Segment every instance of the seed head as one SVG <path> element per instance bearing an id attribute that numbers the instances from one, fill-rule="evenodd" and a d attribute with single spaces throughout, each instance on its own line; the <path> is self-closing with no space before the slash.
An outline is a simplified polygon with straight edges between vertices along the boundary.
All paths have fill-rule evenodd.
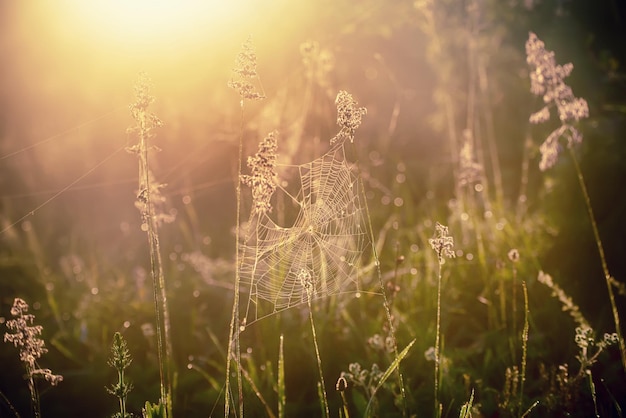
<path id="1" fill-rule="evenodd" d="M 140 72 L 134 87 L 135 101 L 129 105 L 132 117 L 137 121 L 137 126 L 129 129 L 129 133 L 138 132 L 149 132 L 153 129 L 163 126 L 163 122 L 154 114 L 147 111 L 149 105 L 153 103 L 155 99 L 151 92 L 153 85 L 152 81 L 145 72 Z"/>
<path id="2" fill-rule="evenodd" d="M 519 251 L 516 249 L 511 249 L 508 253 L 507 255 L 510 261 L 514 263 L 516 263 L 519 261 L 520 257 Z"/>
<path id="3" fill-rule="evenodd" d="M 353 142 L 356 129 L 361 125 L 363 116 L 367 114 L 367 111 L 365 107 L 357 108 L 357 103 L 353 98 L 351 94 L 343 90 L 338 93 L 336 97 L 335 103 L 337 107 L 337 123 L 341 129 L 337 135 L 331 139 L 331 144 L 338 142 L 342 142 L 348 139 Z"/>
<path id="4" fill-rule="evenodd" d="M 275 170 L 277 155 L 277 143 L 278 131 L 272 131 L 260 142 L 258 152 L 253 156 L 248 158 L 247 164 L 253 174 L 249 175 L 241 175 L 242 182 L 252 188 L 253 204 L 255 213 L 260 214 L 271 212 L 272 208 L 270 201 L 273 194 L 276 189 L 276 181 L 277 175 Z"/>
<path id="5" fill-rule="evenodd" d="M 436 237 L 429 239 L 429 243 L 433 249 L 437 253 L 439 264 L 444 264 L 444 258 L 455 258 L 454 248 L 454 242 L 453 237 L 448 235 L 448 227 L 441 224 L 438 221 L 436 224 Z"/>
<path id="6" fill-rule="evenodd" d="M 252 37 L 250 35 L 242 46 L 241 50 L 238 54 L 235 61 L 235 66 L 232 70 L 233 76 L 227 85 L 238 92 L 241 98 L 242 106 L 244 100 L 259 100 L 266 97 L 258 92 L 250 80 L 258 78 L 257 67 L 257 58 L 252 41 Z"/>
<path id="7" fill-rule="evenodd" d="M 531 92 L 536 95 L 541 96 L 545 104 L 541 109 L 530 116 L 529 121 L 535 125 L 549 121 L 550 117 L 550 107 L 556 106 L 561 126 L 549 135 L 540 147 L 541 156 L 540 168 L 543 172 L 556 164 L 561 148 L 559 142 L 561 138 L 567 139 L 568 148 L 582 141 L 582 136 L 570 123 L 578 121 L 589 116 L 589 108 L 585 99 L 575 97 L 570 86 L 565 84 L 564 79 L 570 75 L 573 69 L 573 64 L 557 65 L 554 52 L 545 49 L 545 45 L 532 31 L 526 44 L 527 63 L 530 67 Z"/>
<path id="8" fill-rule="evenodd" d="M 62 376 L 53 374 L 49 369 L 42 369 L 37 366 L 37 360 L 48 351 L 43 340 L 38 337 L 43 332 L 43 327 L 39 325 L 32 325 L 36 316 L 27 313 L 29 308 L 28 304 L 22 298 L 15 298 L 14 303 L 10 311 L 14 319 L 10 319 L 6 323 L 7 328 L 13 332 L 6 332 L 4 336 L 4 341 L 11 343 L 20 350 L 20 359 L 25 365 L 29 379 L 35 376 L 42 377 L 53 385 L 55 385 L 64 379 Z"/>

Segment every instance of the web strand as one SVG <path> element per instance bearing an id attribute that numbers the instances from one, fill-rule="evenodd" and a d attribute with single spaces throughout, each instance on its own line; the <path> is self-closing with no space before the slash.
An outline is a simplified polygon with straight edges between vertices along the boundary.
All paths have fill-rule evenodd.
<path id="1" fill-rule="evenodd" d="M 292 193 L 281 187 L 276 193 L 285 193 L 288 199 L 294 202 L 297 214 L 291 226 L 279 225 L 265 213 L 251 218 L 246 240 L 242 246 L 240 269 L 243 284 L 249 287 L 248 314 L 253 307 L 252 320 L 258 319 L 259 306 L 263 306 L 264 312 L 276 312 L 307 302 L 309 295 L 313 300 L 348 291 L 360 289 L 358 276 L 364 251 L 370 245 L 364 220 L 364 215 L 358 183 L 352 165 L 346 160 L 343 145 L 332 147 L 328 153 L 310 163 L 288 167 L 294 171 L 297 190 Z M 303 275 L 310 278 L 306 285 L 300 280 Z"/>
<path id="2" fill-rule="evenodd" d="M 64 193 L 69 190 L 75 185 L 88 176 L 115 156 L 127 147 L 122 146 L 95 165 L 84 173 L 68 184 L 42 203 L 12 223 L 0 230 L 0 235 L 1 235 L 8 231 L 21 222 L 30 216 L 32 216 L 38 211 L 50 203 Z"/>

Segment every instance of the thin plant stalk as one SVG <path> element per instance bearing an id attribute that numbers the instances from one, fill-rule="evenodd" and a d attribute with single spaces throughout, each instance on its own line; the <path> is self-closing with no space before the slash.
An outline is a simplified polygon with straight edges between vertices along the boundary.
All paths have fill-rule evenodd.
<path id="1" fill-rule="evenodd" d="M 235 333 L 235 326 L 239 326 L 240 273 L 240 232 L 241 202 L 241 182 L 243 150 L 244 102 L 242 99 L 241 104 L 241 121 L 238 150 L 238 166 L 236 184 L 236 197 L 235 258 L 235 279 L 234 298 L 229 333 L 227 353 L 226 374 L 225 406 L 224 408 L 225 418 L 229 416 L 230 403 L 229 399 L 230 391 L 230 374 L 231 358 L 233 355 L 233 342 L 235 345 L 235 352 L 237 367 L 237 379 L 239 408 L 240 416 L 243 417 L 243 392 L 242 383 L 239 329 Z"/>
<path id="2" fill-rule="evenodd" d="M 396 337 L 395 327 L 393 323 L 393 319 L 391 313 L 391 308 L 389 300 L 387 298 L 378 256 L 378 251 L 375 245 L 372 245 L 372 253 L 379 283 L 380 288 L 383 299 L 383 303 L 387 320 L 389 325 L 389 331 L 393 343 L 394 359 L 398 359 L 399 355 Z M 363 197 L 365 211 L 368 224 L 368 230 L 371 242 L 375 242 L 369 207 L 366 196 L 364 185 L 359 176 L 359 182 L 361 189 L 361 193 Z M 407 417 L 406 391 L 405 390 L 402 373 L 398 364 L 396 372 L 403 403 L 403 417 Z"/>
<path id="3" fill-rule="evenodd" d="M 619 315 L 612 286 L 612 277 L 609 271 L 602 243 L 589 196 L 582 172 L 576 156 L 571 147 L 568 147 L 576 172 L 577 176 L 587 209 L 594 235 L 596 245 L 598 250 L 610 300 L 611 308 L 618 337 L 620 353 L 623 367 L 626 371 L 626 345 L 622 336 Z"/>
<path id="4" fill-rule="evenodd" d="M 63 380 L 62 375 L 55 375 L 48 369 L 43 369 L 39 367 L 37 360 L 48 351 L 43 340 L 38 337 L 42 332 L 43 327 L 39 325 L 33 325 L 34 315 L 27 313 L 29 308 L 28 304 L 22 298 L 15 298 L 11 313 L 14 318 L 6 321 L 6 325 L 9 331 L 4 334 L 3 340 L 12 344 L 20 350 L 20 359 L 25 367 L 34 418 L 40 418 L 41 414 L 39 393 L 35 379 L 37 377 L 43 378 L 48 381 L 54 386 Z M 7 398 L 2 395 L 5 400 Z M 12 407 L 7 400 L 8 404 Z"/>
<path id="5" fill-rule="evenodd" d="M 278 418 L 285 418 L 286 406 L 285 381 L 284 346 L 284 339 L 283 334 L 280 335 L 279 346 L 278 373 L 277 386 L 278 384 Z"/>
<path id="6" fill-rule="evenodd" d="M 529 308 L 527 287 L 525 281 L 522 281 L 523 292 L 524 296 L 524 310 L 525 314 L 524 319 L 524 325 L 522 333 L 522 354 L 521 367 L 520 386 L 519 391 L 518 412 L 518 416 L 522 417 L 522 405 L 524 389 L 524 384 L 526 376 L 527 358 L 527 349 L 529 334 Z"/>
<path id="7" fill-rule="evenodd" d="M 234 77 L 228 82 L 228 86 L 236 90 L 240 96 L 241 119 L 238 152 L 238 166 L 236 184 L 236 190 L 235 261 L 235 284 L 233 306 L 229 331 L 227 355 L 225 401 L 224 409 L 226 418 L 229 416 L 230 374 L 231 358 L 233 354 L 233 344 L 234 342 L 237 368 L 237 378 L 239 414 L 243 418 L 243 388 L 241 366 L 241 358 L 240 339 L 239 335 L 242 330 L 239 317 L 240 283 L 240 230 L 241 208 L 241 185 L 243 150 L 244 104 L 246 100 L 262 100 L 265 95 L 256 91 L 250 80 L 256 79 L 262 88 L 256 69 L 256 54 L 253 47 L 251 35 L 242 46 L 242 51 L 237 55 L 236 66 L 233 70 Z M 237 325 L 237 332 L 234 331 Z"/>
<path id="8" fill-rule="evenodd" d="M 119 414 L 114 414 L 122 418 L 130 418 L 131 415 L 126 412 L 127 397 L 132 388 L 132 384 L 126 380 L 125 369 L 129 367 L 132 362 L 132 358 L 127 347 L 127 343 L 119 332 L 115 332 L 113 343 L 111 350 L 112 355 L 108 362 L 109 365 L 117 370 L 118 375 L 118 379 L 117 383 L 110 387 L 107 387 L 107 391 L 118 398 L 120 411 Z"/>
<path id="9" fill-rule="evenodd" d="M 440 342 L 441 336 L 441 297 L 442 267 L 446 258 L 455 258 L 455 253 L 453 249 L 454 245 L 454 238 L 448 235 L 448 227 L 444 226 L 437 222 L 435 226 L 436 230 L 436 234 L 434 238 L 429 239 L 429 243 L 432 248 L 437 254 L 438 264 L 437 304 L 436 321 L 436 338 L 434 350 L 435 369 L 434 378 L 434 395 L 435 417 L 440 418 L 442 411 L 442 406 L 439 402 L 440 368 L 440 354 L 441 346 Z"/>
<path id="10" fill-rule="evenodd" d="M 13 406 L 9 400 L 6 396 L 1 390 L 0 392 L 0 398 L 2 398 L 2 399 L 11 411 L 15 416 L 17 418 L 21 418 L 20 414 L 17 411 Z"/>
<path id="11" fill-rule="evenodd" d="M 437 286 L 437 301 L 436 320 L 436 324 L 435 357 L 434 389 L 435 397 L 434 396 L 435 416 L 438 418 L 441 414 L 441 405 L 439 401 L 439 387 L 440 383 L 439 379 L 440 367 L 440 350 L 441 306 L 441 294 L 442 272 L 442 263 L 439 263 Z"/>
<path id="12" fill-rule="evenodd" d="M 33 377 L 33 370 L 27 370 L 28 377 L 28 386 L 31 397 L 31 401 L 33 412 L 35 418 L 40 418 L 41 416 L 40 404 L 39 393 Z"/>
<path id="13" fill-rule="evenodd" d="M 156 214 L 151 194 L 152 184 L 149 167 L 148 153 L 149 149 L 148 142 L 150 135 L 145 107 L 139 113 L 139 159 L 140 165 L 139 170 L 141 182 L 145 186 L 141 192 L 145 205 L 145 213 L 150 256 L 151 272 L 153 283 L 155 310 L 157 318 L 156 322 L 157 340 L 161 385 L 161 403 L 165 405 L 168 414 L 171 410 L 171 364 L 172 354 L 170 321 L 160 247 L 158 228 L 156 224 Z"/>
<path id="14" fill-rule="evenodd" d="M 306 286 L 307 292 L 307 300 L 309 311 L 309 316 L 315 351 L 318 370 L 320 377 L 320 383 L 321 389 L 320 391 L 322 395 L 322 401 L 325 413 L 324 417 L 328 418 L 330 417 L 328 400 L 327 397 L 326 388 L 323 374 L 321 357 L 320 354 L 314 321 L 313 316 L 311 300 L 311 295 L 312 291 L 311 286 L 313 285 Z"/>

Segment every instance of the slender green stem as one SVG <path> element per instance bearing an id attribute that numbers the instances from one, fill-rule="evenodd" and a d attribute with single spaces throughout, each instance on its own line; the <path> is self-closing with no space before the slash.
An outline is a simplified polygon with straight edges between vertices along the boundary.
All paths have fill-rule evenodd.
<path id="1" fill-rule="evenodd" d="M 21 418 L 20 414 L 17 411 L 6 396 L 1 390 L 0 393 L 0 398 L 2 398 L 8 407 L 15 416 L 17 418 Z"/>
<path id="2" fill-rule="evenodd" d="M 33 377 L 33 372 L 31 368 L 27 366 L 28 380 L 28 385 L 31 397 L 31 401 L 33 412 L 34 418 L 40 418 L 41 416 L 40 404 L 39 395 L 36 384 Z"/>
<path id="3" fill-rule="evenodd" d="M 437 297 L 436 327 L 435 354 L 435 362 L 434 385 L 434 391 L 435 395 L 434 399 L 435 413 L 435 418 L 440 416 L 439 390 L 440 356 L 440 338 L 441 316 L 441 284 L 442 280 L 441 267 L 441 263 L 440 261 L 438 272 Z"/>
<path id="4" fill-rule="evenodd" d="M 325 409 L 325 413 L 324 417 L 328 418 L 330 417 L 328 400 L 327 397 L 326 388 L 323 374 L 321 358 L 319 349 L 318 344 L 312 310 L 311 297 L 310 292 L 311 291 L 307 290 L 307 299 L 309 310 L 309 316 L 315 350 L 318 370 L 320 377 L 320 381 L 322 397 L 322 401 Z"/>
<path id="5" fill-rule="evenodd" d="M 284 350 L 284 339 L 283 334 L 280 335 L 279 346 L 278 373 L 277 383 L 278 401 L 278 418 L 285 418 L 286 408 L 285 380 L 285 373 Z"/>
<path id="6" fill-rule="evenodd" d="M 520 386 L 519 390 L 518 413 L 518 417 L 521 417 L 522 413 L 522 405 L 524 389 L 524 384 L 526 376 L 527 358 L 527 349 L 529 334 L 529 311 L 528 296 L 527 287 L 525 281 L 523 281 L 522 284 L 524 296 L 524 309 L 525 313 L 524 326 L 522 333 L 522 354 L 521 367 Z"/>
<path id="7" fill-rule="evenodd" d="M 170 331 L 170 321 L 162 262 L 155 211 L 151 196 L 151 183 L 148 159 L 148 143 L 149 131 L 146 125 L 146 116 L 145 111 L 140 116 L 140 154 L 140 174 L 143 178 L 145 197 L 144 221 L 147 227 L 151 268 L 151 274 L 153 281 L 153 289 L 156 317 L 157 342 L 161 383 L 161 403 L 165 406 L 166 414 L 171 413 L 171 369 L 172 349 Z"/>
<path id="8" fill-rule="evenodd" d="M 577 176 L 586 205 L 593 231 L 595 240 L 598 250 L 610 300 L 617 336 L 618 334 L 619 345 L 622 363 L 623 368 L 626 370 L 626 346 L 621 331 L 619 313 L 617 307 L 611 282 L 613 277 L 610 275 L 601 239 L 591 204 L 590 198 L 587 189 L 580 166 L 575 154 L 572 149 L 568 147 L 577 175 Z"/>
<path id="9" fill-rule="evenodd" d="M 122 418 L 126 418 L 126 401 L 125 396 L 121 396 L 117 399 L 119 400 L 120 410 Z M 124 383 L 124 371 L 125 370 L 122 369 L 118 370 L 118 379 L 120 387 L 121 388 L 123 388 L 125 384 Z"/>
<path id="10" fill-rule="evenodd" d="M 235 326 L 239 327 L 240 271 L 240 233 L 241 199 L 241 182 L 243 149 L 244 103 L 242 98 L 241 105 L 241 120 L 238 151 L 238 166 L 236 184 L 236 201 L 235 246 L 235 284 L 233 305 L 229 333 L 227 353 L 226 374 L 225 404 L 224 408 L 225 418 L 229 416 L 230 403 L 229 399 L 230 391 L 230 376 L 231 358 L 233 355 L 233 342 L 235 345 L 235 351 L 237 367 L 237 377 L 239 412 L 241 417 L 243 417 L 243 394 L 241 370 L 240 355 L 240 347 L 239 330 L 235 331 Z"/>
<path id="11" fill-rule="evenodd" d="M 383 301 L 387 322 L 388 322 L 390 335 L 393 343 L 394 359 L 398 360 L 399 356 L 395 327 L 393 323 L 393 318 L 391 314 L 391 306 L 386 295 L 386 291 L 382 276 L 378 255 L 378 251 L 374 242 L 375 242 L 373 228 L 365 191 L 365 187 L 359 175 L 358 182 L 360 185 L 366 217 L 369 236 L 372 246 L 372 253 Z M 403 380 L 403 376 L 399 364 L 396 371 L 402 399 L 403 403 L 403 417 L 407 417 L 407 412 L 406 393 Z"/>

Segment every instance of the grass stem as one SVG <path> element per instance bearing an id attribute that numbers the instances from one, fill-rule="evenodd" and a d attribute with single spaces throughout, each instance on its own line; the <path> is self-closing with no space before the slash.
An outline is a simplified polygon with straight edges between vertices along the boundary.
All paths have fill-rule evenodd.
<path id="1" fill-rule="evenodd" d="M 623 368 L 626 370 L 626 346 L 621 331 L 619 314 L 612 286 L 612 277 L 609 271 L 604 250 L 595 218 L 590 199 L 581 169 L 575 154 L 570 146 L 568 147 L 576 172 L 579 183 L 585 202 L 593 231 L 596 245 L 600 256 L 602 268 L 606 283 L 617 335 L 618 335 L 620 354 Z"/>

